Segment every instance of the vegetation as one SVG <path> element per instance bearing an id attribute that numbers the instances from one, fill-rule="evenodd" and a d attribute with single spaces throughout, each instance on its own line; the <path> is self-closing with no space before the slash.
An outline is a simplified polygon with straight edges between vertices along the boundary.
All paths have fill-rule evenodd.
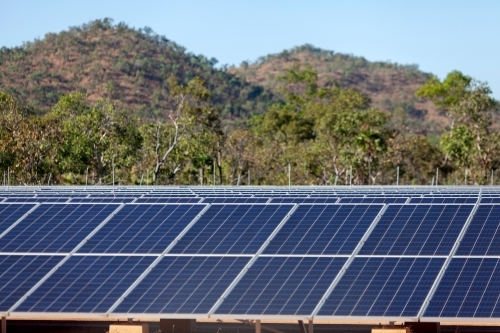
<path id="1" fill-rule="evenodd" d="M 442 81 L 418 70 L 417 65 L 401 65 L 384 62 L 370 62 L 363 58 L 323 50 L 306 45 L 263 57 L 252 63 L 243 62 L 240 67 L 215 67 L 217 60 L 191 53 L 148 28 L 135 29 L 105 18 L 27 43 L 20 47 L 0 50 L 0 171 L 11 184 L 111 184 L 114 179 L 117 184 L 168 184 L 283 185 L 288 183 L 288 168 L 290 164 L 292 183 L 298 185 L 395 184 L 399 170 L 399 184 L 431 184 L 438 170 L 440 184 L 486 184 L 491 182 L 500 162 L 500 129 L 494 124 L 499 106 L 487 85 L 457 71 L 451 73 Z"/>
<path id="2" fill-rule="evenodd" d="M 264 114 L 251 117 L 245 126 L 226 128 L 222 127 L 222 111 L 213 101 L 212 93 L 203 79 L 196 77 L 184 84 L 172 76 L 168 78 L 169 102 L 168 116 L 154 121 L 143 121 L 119 108 L 111 98 L 101 98 L 88 105 L 83 93 L 64 94 L 46 115 L 36 115 L 5 92 L 0 93 L 0 167 L 10 171 L 11 184 L 46 184 L 51 179 L 53 184 L 83 184 L 88 174 L 89 184 L 111 184 L 113 169 L 117 184 L 216 184 L 237 185 L 252 184 L 283 185 L 288 183 L 287 166 L 291 165 L 291 180 L 297 185 L 395 184 L 397 167 L 400 171 L 400 184 L 429 184 L 438 168 L 441 184 L 463 184 L 466 178 L 468 184 L 486 184 L 499 164 L 499 134 L 492 126 L 492 115 L 499 107 L 487 85 L 457 72 L 451 72 L 443 82 L 432 76 L 418 91 L 417 96 L 431 99 L 445 113 L 451 124 L 441 136 L 439 145 L 432 145 L 425 135 L 412 132 L 408 128 L 406 113 L 402 110 L 392 113 L 372 107 L 369 98 L 357 90 L 336 85 L 321 86 L 317 71 L 297 65 L 280 74 L 282 102 L 273 103 Z"/>

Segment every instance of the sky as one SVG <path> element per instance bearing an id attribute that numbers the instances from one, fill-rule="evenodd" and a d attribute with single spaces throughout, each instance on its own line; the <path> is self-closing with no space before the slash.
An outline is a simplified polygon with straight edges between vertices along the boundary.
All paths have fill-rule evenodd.
<path id="1" fill-rule="evenodd" d="M 443 79 L 451 70 L 458 70 L 480 81 L 488 82 L 495 98 L 500 99 L 500 67 L 498 63 L 500 48 L 498 34 L 500 30 L 500 1 L 424 0 L 373 0 L 369 1 L 355 0 L 246 0 L 166 0 L 162 1 L 100 0 L 71 1 L 65 0 L 0 0 L 0 46 L 10 47 L 19 46 L 24 42 L 43 37 L 47 32 L 59 32 L 71 26 L 77 26 L 95 19 L 109 17 L 116 23 L 123 22 L 135 28 L 149 26 L 157 33 L 183 46 L 190 52 L 219 60 L 219 64 L 238 65 L 243 61 L 254 61 L 261 56 L 308 43 L 320 48 L 364 57 L 371 61 L 389 61 L 401 64 L 417 64 L 421 70 L 434 74 Z"/>

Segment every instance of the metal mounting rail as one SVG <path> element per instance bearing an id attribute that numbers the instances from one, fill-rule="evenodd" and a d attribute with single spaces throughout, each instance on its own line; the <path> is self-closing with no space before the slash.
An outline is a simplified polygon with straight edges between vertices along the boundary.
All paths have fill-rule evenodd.
<path id="1" fill-rule="evenodd" d="M 418 320 L 420 321 L 420 319 L 427 308 L 433 296 L 447 269 L 463 238 L 476 212 L 480 205 L 481 199 L 481 193 L 480 191 L 478 198 L 465 223 L 452 248 L 439 273 L 430 289 L 428 294 L 417 315 Z"/>
<path id="2" fill-rule="evenodd" d="M 68 260 L 72 257 L 72 255 L 77 251 L 100 229 L 119 211 L 124 207 L 124 204 L 121 204 L 104 220 L 81 242 L 66 256 L 51 270 L 41 279 L 21 298 L 7 311 L 9 314 L 12 312 L 25 300 L 42 284 L 59 268 Z"/>
<path id="3" fill-rule="evenodd" d="M 354 259 L 361 249 L 372 232 L 385 212 L 388 207 L 388 204 L 384 204 L 384 205 L 367 230 L 350 256 L 344 264 L 342 268 L 324 294 L 322 298 L 311 314 L 309 319 L 311 320 L 315 317 L 334 289 L 347 270 Z"/>
<path id="4" fill-rule="evenodd" d="M 264 243 L 236 277 L 213 306 L 208 312 L 208 317 L 210 318 L 212 314 L 216 311 L 228 295 L 251 267 L 276 235 L 281 229 L 298 207 L 298 204 L 294 204 L 291 209 L 274 230 Z"/>
<path id="5" fill-rule="evenodd" d="M 16 226 L 23 220 L 32 212 L 38 207 L 40 206 L 40 203 L 36 203 L 34 207 L 33 207 L 27 212 L 19 218 L 10 226 L 5 230 L 3 231 L 5 232 L 0 233 L 0 239 L 11 230 Z"/>
<path id="6" fill-rule="evenodd" d="M 199 213 L 182 231 L 171 243 L 149 266 L 134 282 L 121 296 L 109 309 L 106 313 L 107 317 L 114 311 L 133 290 L 152 270 L 164 257 L 192 227 L 201 217 L 209 208 L 212 205 L 208 204 Z"/>

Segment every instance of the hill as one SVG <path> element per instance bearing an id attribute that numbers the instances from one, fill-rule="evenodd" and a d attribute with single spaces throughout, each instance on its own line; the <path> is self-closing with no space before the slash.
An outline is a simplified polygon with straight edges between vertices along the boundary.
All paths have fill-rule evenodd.
<path id="1" fill-rule="evenodd" d="M 225 118 L 239 118 L 254 112 L 263 112 L 271 98 L 264 90 L 240 79 L 226 71 L 215 67 L 217 60 L 186 52 L 185 48 L 153 32 L 151 28 L 133 29 L 122 23 L 114 25 L 112 19 L 102 19 L 58 33 L 47 33 L 43 39 L 30 42 L 25 42 L 23 46 L 10 49 L 4 47 L 0 51 L 0 89 L 8 93 L 42 113 L 47 111 L 58 99 L 61 95 L 77 91 L 86 93 L 90 102 L 104 96 L 112 97 L 120 107 L 126 108 L 142 117 L 150 118 L 165 111 L 169 107 L 166 86 L 167 79 L 172 74 L 185 83 L 196 76 L 203 77 L 214 94 L 214 102 L 222 108 Z"/>
<path id="2" fill-rule="evenodd" d="M 229 72 L 249 83 L 260 86 L 274 94 L 279 95 L 279 82 L 278 78 L 285 68 L 291 68 L 294 64 L 309 65 L 317 72 L 321 82 L 325 84 L 337 83 L 345 87 L 355 88 L 365 94 L 371 99 L 373 106 L 378 107 L 391 112 L 398 108 L 403 108 L 408 116 L 408 120 L 413 128 L 423 130 L 429 133 L 440 132 L 449 121 L 435 107 L 430 101 L 422 100 L 415 97 L 415 91 L 432 75 L 418 70 L 418 65 L 402 65 L 386 62 L 371 62 L 361 57 L 324 50 L 308 45 L 302 45 L 279 53 L 265 56 L 252 63 L 244 62 L 238 67 L 230 68 Z"/>
<path id="3" fill-rule="evenodd" d="M 173 74 L 184 84 L 195 76 L 202 77 L 213 92 L 215 102 L 223 111 L 223 117 L 227 120 L 243 120 L 254 114 L 263 113 L 271 103 L 280 100 L 278 75 L 296 63 L 311 65 L 319 74 L 321 81 L 325 84 L 335 82 L 343 86 L 356 88 L 371 98 L 374 106 L 390 111 L 401 108 L 406 111 L 411 126 L 431 134 L 440 132 L 447 121 L 430 102 L 416 99 L 413 94 L 431 75 L 422 72 L 414 65 L 407 66 L 383 62 L 370 62 L 361 57 L 327 51 L 306 45 L 263 57 L 252 63 L 243 62 L 239 67 L 216 66 L 216 59 L 190 53 L 183 47 L 153 32 L 151 28 L 134 29 L 123 23 L 113 24 L 111 18 L 93 21 L 58 33 L 47 33 L 44 38 L 25 43 L 20 47 L 0 49 L 0 90 L 7 92 L 40 113 L 44 113 L 64 94 L 77 91 L 86 93 L 90 103 L 105 96 L 114 98 L 118 106 L 147 119 L 166 113 L 169 106 L 166 84 L 168 77 Z"/>

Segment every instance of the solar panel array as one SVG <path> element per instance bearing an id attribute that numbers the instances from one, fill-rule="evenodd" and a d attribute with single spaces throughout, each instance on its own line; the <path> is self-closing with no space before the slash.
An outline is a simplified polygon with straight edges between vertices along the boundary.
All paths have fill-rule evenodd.
<path id="1" fill-rule="evenodd" d="M 500 315 L 500 189 L 492 187 L 123 187 L 33 187 L 15 188 L 0 187 L 0 316 L 73 317 L 182 318 L 293 319 L 432 321 L 498 320 Z"/>

